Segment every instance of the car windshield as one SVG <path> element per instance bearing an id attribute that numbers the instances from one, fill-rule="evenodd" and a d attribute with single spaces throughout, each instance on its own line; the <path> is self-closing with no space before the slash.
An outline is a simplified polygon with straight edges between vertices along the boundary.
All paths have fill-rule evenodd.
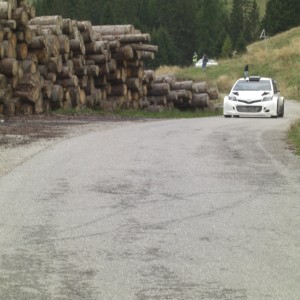
<path id="1" fill-rule="evenodd" d="M 233 89 L 233 91 L 271 91 L 271 84 L 269 80 L 250 81 L 248 80 L 239 80 L 236 84 Z"/>

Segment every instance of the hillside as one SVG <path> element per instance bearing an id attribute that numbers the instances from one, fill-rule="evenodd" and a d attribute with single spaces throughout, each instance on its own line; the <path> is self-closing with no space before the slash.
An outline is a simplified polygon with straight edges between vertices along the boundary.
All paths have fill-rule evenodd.
<path id="1" fill-rule="evenodd" d="M 194 80 L 206 80 L 212 85 L 217 87 L 221 93 L 228 93 L 232 85 L 239 77 L 243 76 L 243 68 L 246 62 L 250 65 L 250 75 L 254 75 L 269 76 L 278 81 L 282 93 L 286 98 L 300 100 L 300 79 L 299 75 L 300 63 L 300 27 L 296 27 L 288 31 L 269 38 L 269 39 L 256 42 L 247 47 L 247 53 L 240 56 L 238 55 L 230 59 L 220 60 L 218 66 L 208 69 L 205 73 L 199 68 L 194 68 L 176 69 L 176 75 L 180 78 L 188 78 Z"/>

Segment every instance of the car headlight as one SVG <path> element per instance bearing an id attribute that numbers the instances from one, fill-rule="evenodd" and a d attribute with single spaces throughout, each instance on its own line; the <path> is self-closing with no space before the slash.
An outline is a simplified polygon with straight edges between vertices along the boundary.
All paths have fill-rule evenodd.
<path id="1" fill-rule="evenodd" d="M 272 100 L 272 96 L 268 96 L 266 97 L 265 97 L 261 100 L 264 101 L 271 101 Z"/>
<path id="2" fill-rule="evenodd" d="M 237 98 L 235 96 L 230 95 L 229 94 L 228 99 L 232 101 L 237 101 Z"/>

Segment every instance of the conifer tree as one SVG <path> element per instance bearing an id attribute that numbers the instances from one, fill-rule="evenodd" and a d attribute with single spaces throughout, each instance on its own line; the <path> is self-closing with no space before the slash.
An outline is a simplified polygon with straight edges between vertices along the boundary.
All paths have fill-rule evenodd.
<path id="1" fill-rule="evenodd" d="M 231 57 L 232 49 L 232 42 L 229 34 L 227 34 L 223 45 L 222 48 L 222 54 L 221 52 L 222 57 L 226 58 Z"/>
<path id="2" fill-rule="evenodd" d="M 287 0 L 283 1 L 279 0 L 269 0 L 267 3 L 265 16 L 263 20 L 263 25 L 266 30 L 272 35 L 289 29 L 295 26 L 300 25 L 300 4 L 299 0 Z"/>
<path id="3" fill-rule="evenodd" d="M 233 0 L 233 4 L 232 11 L 230 15 L 229 33 L 231 37 L 232 43 L 234 48 L 236 48 L 237 44 L 238 41 L 241 35 L 244 34 L 244 12 L 243 7 L 244 9 L 245 0 Z"/>
<path id="4" fill-rule="evenodd" d="M 258 39 L 261 29 L 261 23 L 259 11 L 257 3 L 257 1 L 255 0 L 251 1 L 248 1 L 245 6 L 245 12 L 244 16 L 245 20 L 244 29 L 246 42 L 249 43 L 254 41 Z"/>

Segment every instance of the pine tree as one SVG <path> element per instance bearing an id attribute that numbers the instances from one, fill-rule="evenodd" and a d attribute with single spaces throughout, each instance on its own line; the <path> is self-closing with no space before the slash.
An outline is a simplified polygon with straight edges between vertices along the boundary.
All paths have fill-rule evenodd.
<path id="1" fill-rule="evenodd" d="M 272 35 L 289 29 L 296 26 L 300 25 L 300 4 L 299 0 L 287 0 L 283 1 L 279 0 L 268 0 L 266 7 L 266 12 L 265 16 L 263 20 L 263 25 L 266 30 Z"/>
<path id="2" fill-rule="evenodd" d="M 226 58 L 231 57 L 232 51 L 232 42 L 229 34 L 228 33 L 225 39 L 224 43 L 222 47 L 222 57 Z"/>
<path id="3" fill-rule="evenodd" d="M 245 20 L 244 25 L 246 26 L 244 27 L 245 37 L 247 43 L 252 42 L 258 39 L 260 31 L 261 31 L 261 24 L 258 6 L 256 0 L 252 0 L 254 1 L 249 1 L 245 6 L 245 12 L 244 16 Z"/>
<path id="4" fill-rule="evenodd" d="M 204 1 L 201 6 L 197 15 L 196 19 L 196 23 L 197 29 L 196 28 L 197 36 L 197 52 L 202 53 L 206 52 L 210 56 L 215 56 L 221 54 L 221 48 L 224 42 L 226 35 L 224 28 L 224 20 L 226 15 L 225 8 L 220 0 L 211 0 L 209 1 Z"/>
<path id="5" fill-rule="evenodd" d="M 152 34 L 152 39 L 155 44 L 159 46 L 159 51 L 156 55 L 156 59 L 152 63 L 148 63 L 149 66 L 153 67 L 157 67 L 161 65 L 173 65 L 177 63 L 178 63 L 175 48 L 176 50 L 176 48 L 171 37 L 166 29 L 162 27 L 158 29 L 153 31 Z"/>
<path id="6" fill-rule="evenodd" d="M 244 9 L 245 0 L 233 0 L 233 4 L 232 11 L 230 15 L 229 33 L 231 37 L 232 43 L 234 48 L 236 48 L 237 43 L 239 38 L 240 38 L 241 34 L 244 34 Z"/>

